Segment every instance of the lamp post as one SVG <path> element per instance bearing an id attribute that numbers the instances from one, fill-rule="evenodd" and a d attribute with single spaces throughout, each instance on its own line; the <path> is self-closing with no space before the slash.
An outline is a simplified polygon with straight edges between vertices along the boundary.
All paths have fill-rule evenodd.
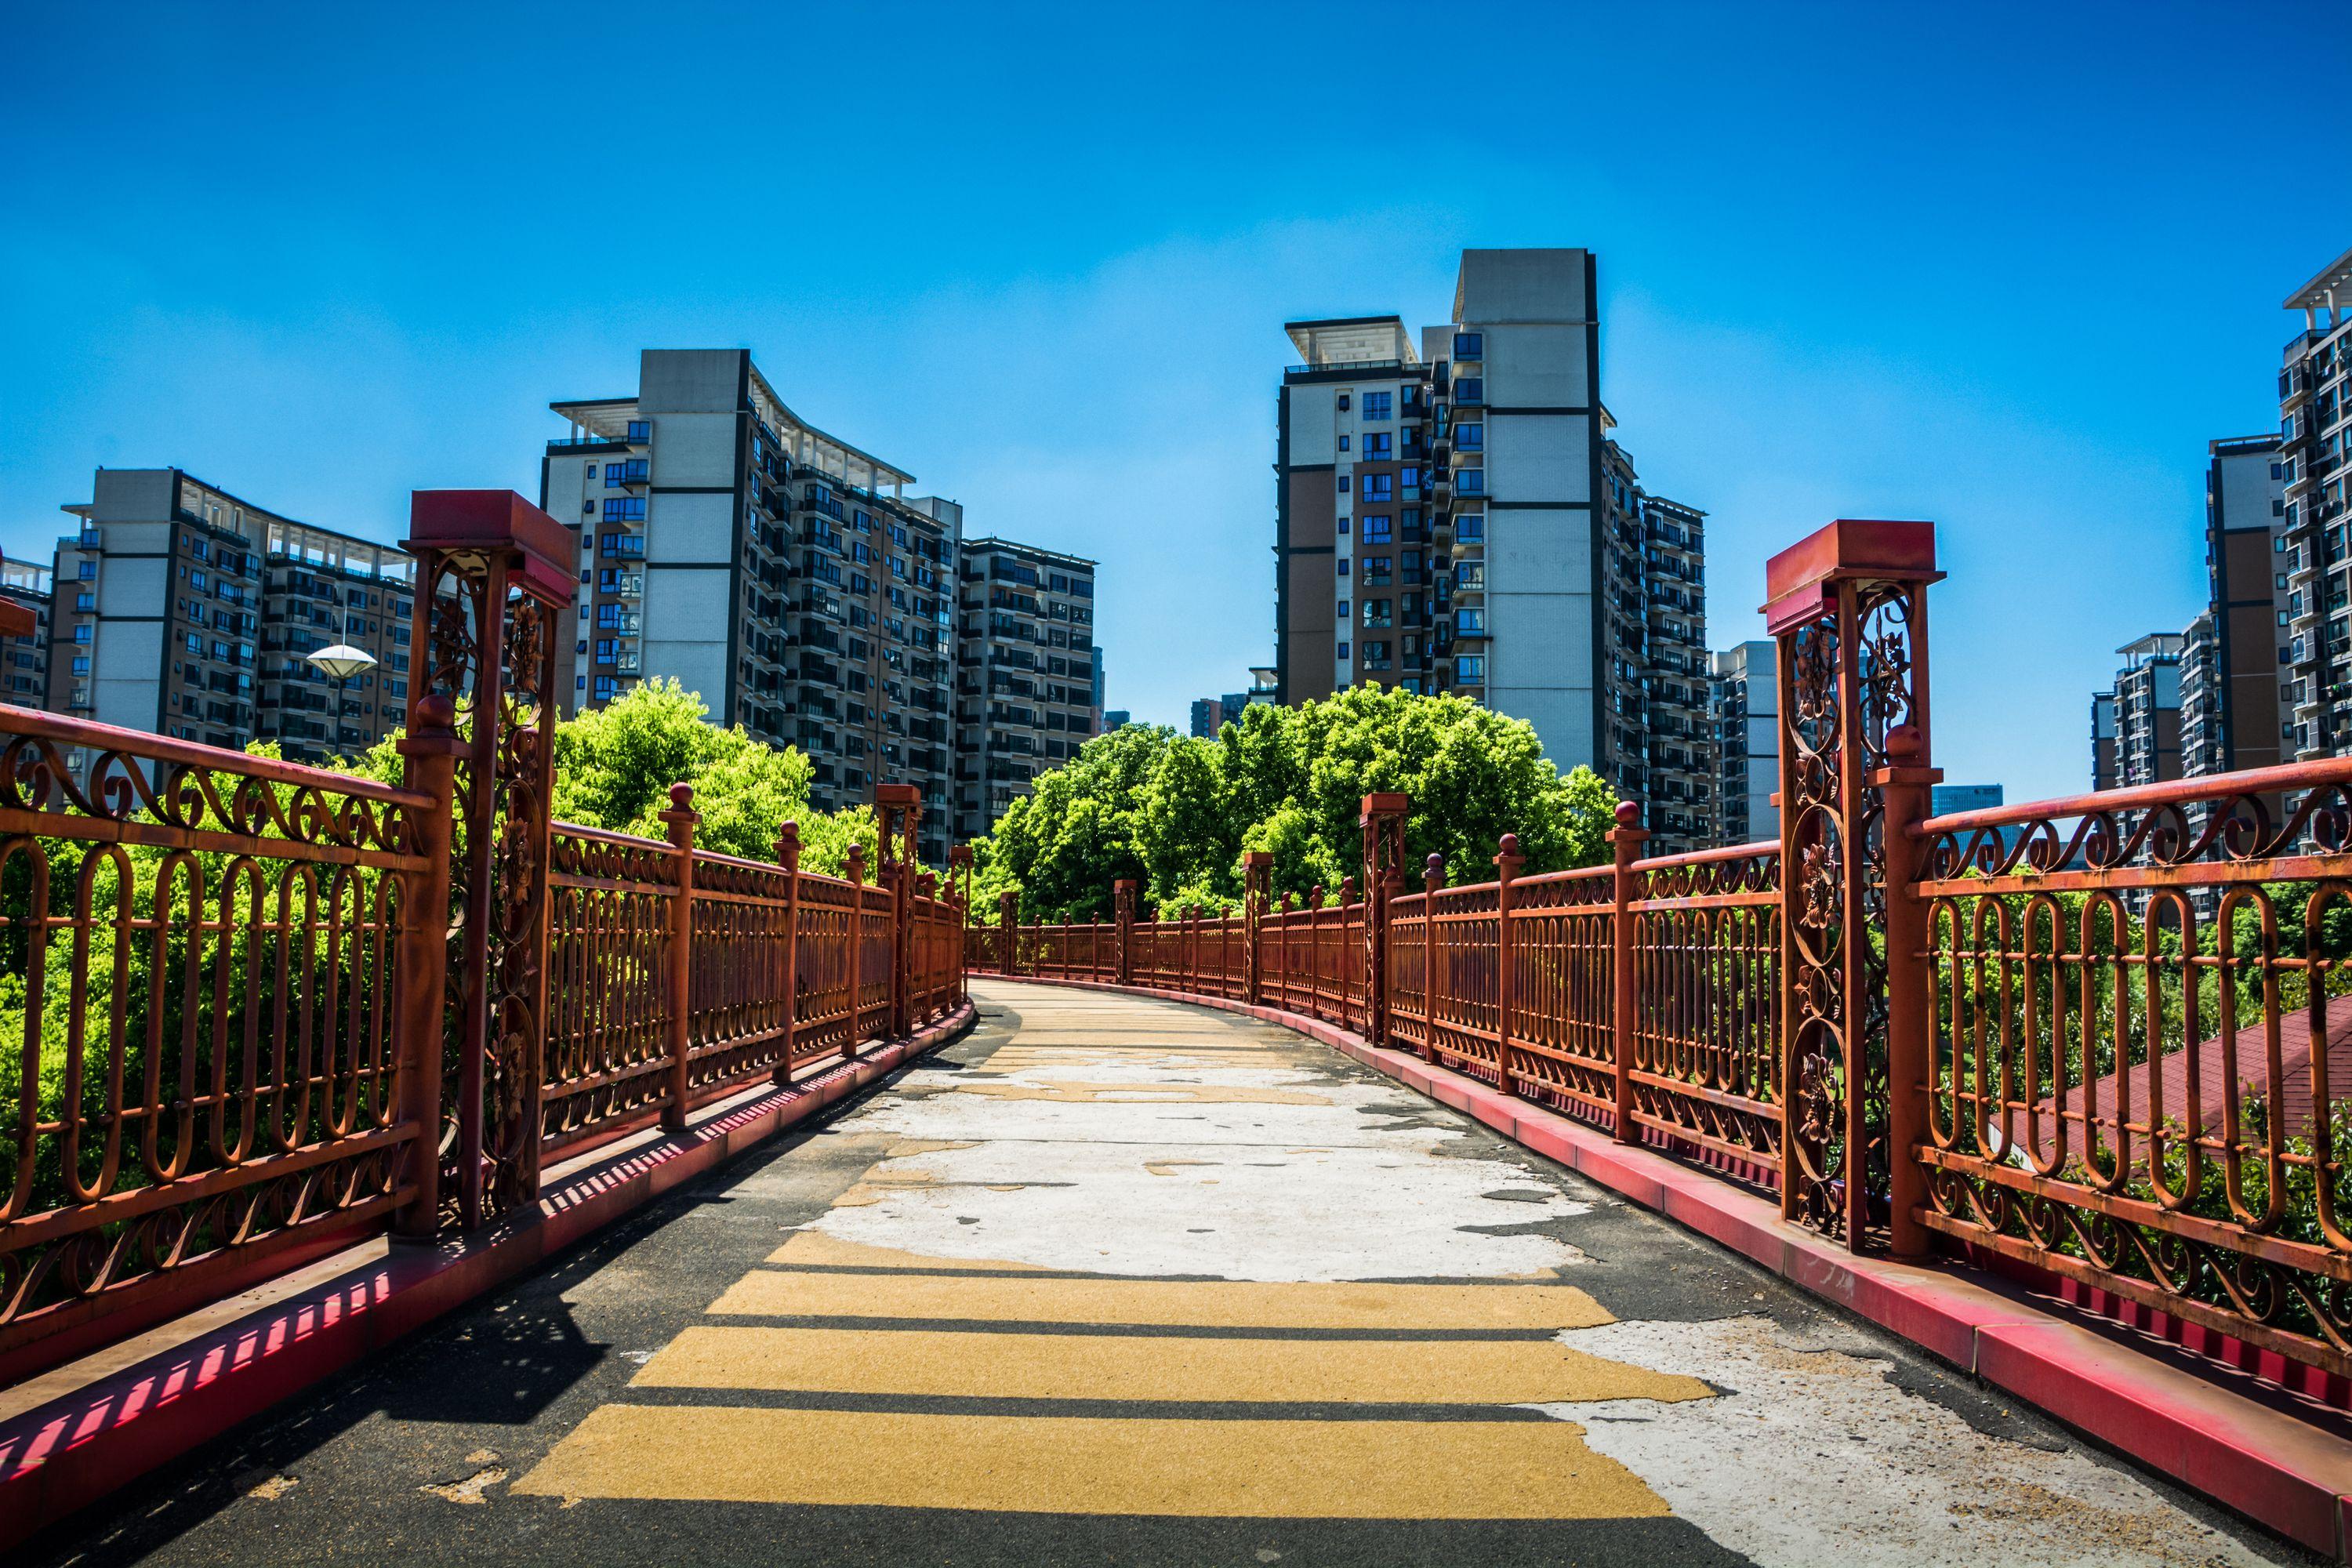
<path id="1" fill-rule="evenodd" d="M 376 667 L 379 661 L 365 651 L 347 644 L 336 644 L 314 651 L 305 656 L 305 661 L 333 680 L 336 690 L 334 746 L 340 747 L 346 689 L 351 679 Z"/>

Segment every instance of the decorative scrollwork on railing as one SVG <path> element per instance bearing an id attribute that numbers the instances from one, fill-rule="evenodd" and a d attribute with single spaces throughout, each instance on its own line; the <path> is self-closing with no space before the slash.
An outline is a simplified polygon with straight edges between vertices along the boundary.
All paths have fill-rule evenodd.
<path id="1" fill-rule="evenodd" d="M 65 724 L 55 725 L 60 734 L 10 731 L 6 719 L 0 720 L 0 807 L 121 822 L 143 819 L 186 833 L 206 832 L 360 852 L 404 854 L 414 851 L 414 830 L 395 793 L 364 781 L 303 777 L 289 766 L 278 778 L 240 770 L 237 752 L 202 762 L 142 755 L 126 747 L 97 742 L 120 732 L 91 725 L 89 745 Z M 79 779 L 67 764 L 67 746 L 87 751 L 90 758 Z"/>
<path id="2" fill-rule="evenodd" d="M 2292 856 L 2340 854 L 2352 847 L 2352 777 L 2327 776 L 2342 770 L 2328 766 L 2250 775 L 2277 788 L 2242 788 L 2221 795 L 2200 795 L 2196 783 L 2183 783 L 2176 798 L 2144 800 L 2137 791 L 2117 792 L 2129 804 L 2118 804 L 2097 795 L 2053 802 L 2000 814 L 1993 821 L 1936 830 L 1927 838 L 1925 864 L 1929 878 L 2032 876 L 2063 870 L 2105 871 L 2266 860 Z M 2282 816 L 2274 801 L 2282 794 L 2294 796 Z"/>

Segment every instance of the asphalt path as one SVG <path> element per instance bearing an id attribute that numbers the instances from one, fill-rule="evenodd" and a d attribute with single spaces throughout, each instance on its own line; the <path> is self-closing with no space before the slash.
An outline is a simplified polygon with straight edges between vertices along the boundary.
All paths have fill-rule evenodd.
<path id="1" fill-rule="evenodd" d="M 1638 1563 L 2244 1563 L 2308 1560 L 1762 1272 L 1310 1041 L 1219 1012 L 1039 986 L 982 982 L 979 1027 L 872 1094 L 684 1189 L 373 1363 L 267 1415 L 35 1544 L 26 1563 L 1021 1564 Z"/>

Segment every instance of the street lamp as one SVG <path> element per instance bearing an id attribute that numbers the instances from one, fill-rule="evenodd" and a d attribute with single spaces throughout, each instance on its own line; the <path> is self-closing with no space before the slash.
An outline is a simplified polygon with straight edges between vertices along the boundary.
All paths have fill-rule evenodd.
<path id="1" fill-rule="evenodd" d="M 337 694 L 335 735 L 332 743 L 340 747 L 345 699 L 345 689 L 351 679 L 376 667 L 379 661 L 365 651 L 347 644 L 338 644 L 316 650 L 305 656 L 305 661 L 335 681 Z"/>

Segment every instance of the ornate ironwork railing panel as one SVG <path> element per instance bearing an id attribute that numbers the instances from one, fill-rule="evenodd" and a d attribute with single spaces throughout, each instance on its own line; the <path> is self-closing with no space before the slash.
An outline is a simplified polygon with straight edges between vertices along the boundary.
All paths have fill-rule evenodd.
<path id="1" fill-rule="evenodd" d="M 1931 818 L 1918 828 L 1931 997 L 1926 1225 L 1946 1236 L 2344 1373 L 2352 1373 L 2352 760 L 2335 760 Z"/>
<path id="2" fill-rule="evenodd" d="M 869 885 L 858 889 L 856 958 L 856 984 L 855 1026 L 848 1044 L 886 1034 L 890 1015 L 896 951 L 893 895 L 887 888 Z"/>
<path id="3" fill-rule="evenodd" d="M 164 1292 L 322 1233 L 379 1222 L 414 1191 L 403 1152 L 428 1130 L 403 1117 L 401 938 L 432 919 L 421 893 L 424 819 L 437 807 L 433 797 L 349 776 L 25 710 L 0 707 L 0 1024 L 10 1038 L 0 1057 L 0 1348 Z"/>
<path id="4" fill-rule="evenodd" d="M 1580 1119 L 1606 1122 L 1613 1114 L 1612 927 L 1614 870 L 1606 866 L 1515 879 L 1510 886 L 1510 1027 L 1504 1065 L 1521 1093 Z"/>
<path id="5" fill-rule="evenodd" d="M 698 1098 L 717 1088 L 747 1082 L 788 1068 L 784 1048 L 792 1032 L 795 989 L 789 973 L 794 943 L 795 883 L 803 889 L 814 879 L 782 867 L 700 850 L 694 855 L 688 1019 L 689 1090 Z"/>
<path id="6" fill-rule="evenodd" d="M 796 1067 L 830 1055 L 849 1053 L 859 1037 L 855 952 L 863 890 L 850 882 L 827 877 L 803 874 L 800 879 L 793 984 L 796 1020 L 792 1066 Z"/>
<path id="7" fill-rule="evenodd" d="M 551 831 L 547 1025 L 541 1053 L 540 1101 L 543 1146 L 551 1152 L 615 1123 L 640 1120 L 668 1101 L 674 1063 L 668 1049 L 669 1021 L 676 1005 L 667 977 L 673 901 L 677 895 L 677 856 L 667 843 L 557 823 Z"/>
<path id="8" fill-rule="evenodd" d="M 1780 1154 L 1780 849 L 1775 842 L 1634 862 L 1630 902 L 1634 982 L 1631 1113 L 1636 1125 L 1732 1162 L 1749 1179 L 1776 1182 Z"/>
<path id="9" fill-rule="evenodd" d="M 1501 884 L 1491 882 L 1441 889 L 1432 895 L 1427 917 L 1436 929 L 1427 942 L 1432 953 L 1428 1045 L 1437 1059 L 1492 1083 L 1499 1076 L 1501 1058 L 1500 959 Z"/>
<path id="10" fill-rule="evenodd" d="M 1389 904 L 1389 938 L 1386 947 L 1387 1000 L 1390 1034 L 1396 1041 L 1425 1054 L 1430 1047 L 1429 946 L 1432 931 L 1427 916 L 1432 896 L 1426 891 L 1396 897 Z"/>

